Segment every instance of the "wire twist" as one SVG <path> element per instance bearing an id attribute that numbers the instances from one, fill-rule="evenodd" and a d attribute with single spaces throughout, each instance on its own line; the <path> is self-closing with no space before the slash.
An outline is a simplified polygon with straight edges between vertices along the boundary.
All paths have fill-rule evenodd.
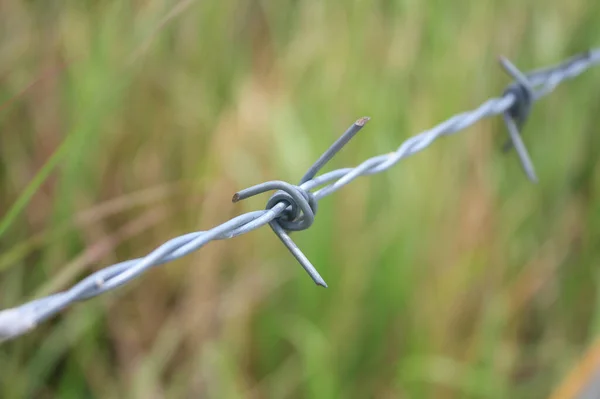
<path id="1" fill-rule="evenodd" d="M 319 200 L 333 193 L 360 176 L 372 175 L 387 170 L 402 159 L 421 151 L 438 138 L 466 129 L 481 119 L 502 114 L 509 133 L 510 141 L 505 149 L 515 148 L 525 173 L 532 182 L 537 181 L 532 162 L 520 136 L 520 131 L 529 115 L 534 102 L 553 91 L 561 82 L 573 78 L 589 68 L 600 63 L 600 49 L 594 49 L 575 56 L 560 64 L 523 74 L 505 58 L 499 60 L 506 71 L 515 81 L 506 89 L 501 97 L 489 99 L 474 110 L 458 114 L 430 129 L 408 139 L 394 152 L 370 158 L 354 168 L 342 168 L 316 176 L 323 166 L 353 138 L 370 118 L 366 117 L 358 120 L 310 167 L 297 186 L 281 181 L 272 181 L 256 185 L 240 191 L 233 196 L 233 203 L 268 191 L 277 190 L 267 202 L 266 209 L 245 213 L 209 230 L 190 233 L 171 239 L 144 257 L 121 262 L 93 273 L 67 290 L 11 308 L 0 311 L 0 342 L 22 335 L 75 302 L 89 299 L 128 283 L 149 269 L 177 259 L 197 250 L 213 240 L 227 239 L 247 233 L 268 224 L 316 283 L 327 288 L 324 280 L 307 258 L 291 239 L 288 233 L 308 229 L 314 222 Z"/>

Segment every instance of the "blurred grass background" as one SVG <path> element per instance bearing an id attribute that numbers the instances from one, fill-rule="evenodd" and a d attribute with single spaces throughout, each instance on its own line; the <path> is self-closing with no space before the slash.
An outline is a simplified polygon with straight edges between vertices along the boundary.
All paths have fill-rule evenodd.
<path id="1" fill-rule="evenodd" d="M 0 397 L 5 398 L 197 398 L 517 398 L 570 397 L 588 378 L 595 366 L 578 366 L 580 359 L 600 353 L 594 342 L 600 328 L 600 274 L 600 177 L 598 125 L 600 121 L 600 72 L 591 70 L 538 103 L 523 133 L 541 182 L 529 184 L 514 154 L 503 155 L 499 148 L 507 137 L 500 118 L 483 121 L 459 135 L 445 138 L 384 174 L 360 179 L 321 202 L 314 226 L 293 236 L 330 285 L 328 289 L 317 288 L 268 228 L 229 241 L 213 243 L 185 258 L 156 269 L 117 291 L 74 306 L 28 335 L 0 346 Z M 600 3 L 587 0 L 556 1 L 260 1 L 17 1 L 0 3 L 0 305 L 1 309 L 66 288 L 93 271 L 121 260 L 142 256 L 173 236 L 214 226 L 240 213 L 264 207 L 268 195 L 232 205 L 233 192 L 265 180 L 297 181 L 317 156 L 357 118 L 368 114 L 373 119 L 327 168 L 354 166 L 370 156 L 391 151 L 407 138 L 500 93 L 509 81 L 496 62 L 504 54 L 525 71 L 550 64 L 600 44 Z"/>

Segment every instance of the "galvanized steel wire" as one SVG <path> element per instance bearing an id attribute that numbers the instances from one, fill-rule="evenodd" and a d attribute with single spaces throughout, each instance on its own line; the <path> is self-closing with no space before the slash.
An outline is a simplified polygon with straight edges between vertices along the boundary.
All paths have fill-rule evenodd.
<path id="1" fill-rule="evenodd" d="M 318 285 L 327 287 L 326 283 L 311 263 L 290 238 L 288 232 L 303 230 L 310 227 L 315 217 L 318 200 L 330 195 L 359 177 L 383 172 L 405 158 L 423 150 L 439 137 L 462 131 L 482 119 L 502 114 L 510 134 L 510 144 L 517 152 L 525 172 L 532 181 L 537 180 L 531 161 L 519 134 L 519 130 L 525 121 L 534 102 L 550 93 L 562 82 L 577 76 L 589 68 L 600 63 L 600 49 L 594 49 L 571 58 L 557 65 L 523 74 L 507 60 L 501 59 L 502 66 L 515 80 L 501 96 L 489 99 L 474 110 L 457 114 L 434 127 L 408 139 L 393 152 L 373 157 L 353 168 L 342 168 L 316 176 L 319 171 L 368 121 L 368 117 L 359 119 L 311 166 L 298 185 L 277 181 L 266 182 L 235 193 L 233 200 L 235 202 L 266 191 L 277 190 L 267 204 L 267 209 L 245 213 L 209 230 L 190 233 L 171 239 L 144 257 L 118 263 L 95 272 L 69 289 L 19 306 L 0 311 L 0 342 L 22 335 L 75 302 L 91 298 L 128 283 L 149 269 L 177 259 L 197 250 L 212 241 L 236 237 L 268 224 Z"/>

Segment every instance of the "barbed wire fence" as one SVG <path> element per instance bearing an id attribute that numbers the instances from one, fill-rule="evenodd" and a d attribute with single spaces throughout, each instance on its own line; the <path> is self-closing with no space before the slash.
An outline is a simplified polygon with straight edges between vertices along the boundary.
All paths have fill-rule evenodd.
<path id="1" fill-rule="evenodd" d="M 232 238 L 249 232 L 268 224 L 318 286 L 328 287 L 319 273 L 290 237 L 289 232 L 305 230 L 310 227 L 314 220 L 319 200 L 332 194 L 358 177 L 380 173 L 392 167 L 402 159 L 421 151 L 431 145 L 437 138 L 464 130 L 484 118 L 502 115 L 510 138 L 503 150 L 515 149 L 525 173 L 531 181 L 537 182 L 535 170 L 520 136 L 520 132 L 535 102 L 550 93 L 563 81 L 576 77 L 589 68 L 600 63 L 600 47 L 575 56 L 559 64 L 524 74 L 505 58 L 500 58 L 501 65 L 514 80 L 501 96 L 487 100 L 476 109 L 455 115 L 434 127 L 408 139 L 393 152 L 372 157 L 353 168 L 342 168 L 316 176 L 323 166 L 355 136 L 370 119 L 365 117 L 358 119 L 309 169 L 297 185 L 281 181 L 268 181 L 240 191 L 233 196 L 233 203 L 268 191 L 277 190 L 268 201 L 266 209 L 245 213 L 209 230 L 190 233 L 171 239 L 144 257 L 118 263 L 95 272 L 67 290 L 11 308 L 0 311 L 0 343 L 26 333 L 75 302 L 86 300 L 115 289 L 131 281 L 149 269 L 188 255 L 212 241 Z"/>

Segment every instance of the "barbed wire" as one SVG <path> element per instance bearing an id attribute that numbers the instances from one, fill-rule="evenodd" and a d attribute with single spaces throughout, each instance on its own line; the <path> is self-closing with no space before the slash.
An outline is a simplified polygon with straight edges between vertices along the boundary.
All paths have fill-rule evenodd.
<path id="1" fill-rule="evenodd" d="M 245 213 L 209 230 L 190 233 L 171 239 L 144 257 L 118 263 L 95 272 L 67 290 L 15 307 L 0 311 L 0 342 L 22 335 L 75 302 L 86 300 L 126 284 L 151 268 L 177 259 L 197 250 L 212 241 L 232 238 L 249 232 L 268 224 L 318 286 L 328 287 L 323 278 L 289 236 L 289 232 L 305 230 L 311 226 L 314 220 L 319 200 L 330 195 L 360 176 L 372 175 L 387 170 L 404 158 L 423 150 L 439 137 L 452 134 L 465 129 L 482 119 L 502 114 L 507 127 L 510 140 L 504 149 L 515 148 L 526 175 L 534 182 L 538 181 L 533 166 L 519 132 L 526 120 L 534 102 L 552 92 L 561 82 L 577 76 L 592 66 L 600 63 L 600 47 L 575 56 L 557 65 L 532 71 L 524 75 L 505 58 L 500 58 L 500 63 L 514 80 L 500 97 L 489 99 L 474 110 L 457 114 L 434 127 L 408 139 L 393 152 L 372 157 L 354 168 L 342 168 L 316 176 L 323 166 L 359 132 L 370 119 L 366 117 L 358 119 L 308 170 L 297 186 L 281 181 L 265 182 L 238 192 L 233 197 L 233 203 L 264 192 L 277 190 L 267 203 L 266 209 Z M 313 194 L 312 190 L 324 185 Z"/>

